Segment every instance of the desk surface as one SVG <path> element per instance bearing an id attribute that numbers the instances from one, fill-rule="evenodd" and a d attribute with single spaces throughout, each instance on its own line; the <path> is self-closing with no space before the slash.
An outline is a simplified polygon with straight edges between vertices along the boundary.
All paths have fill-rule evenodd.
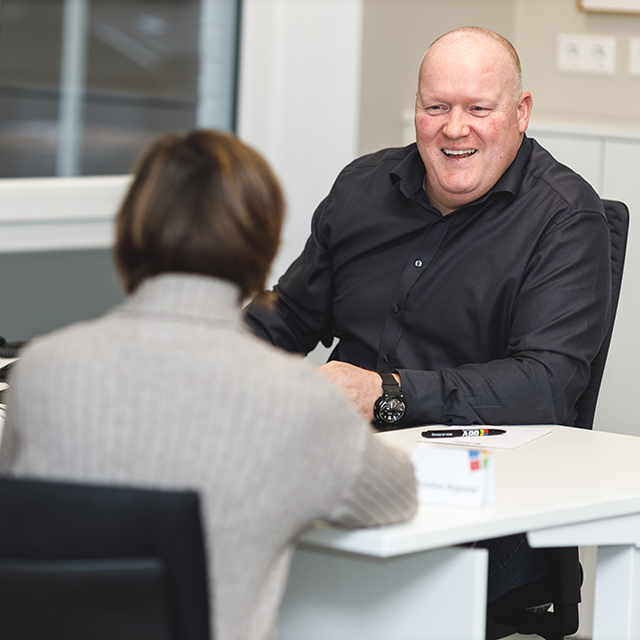
<path id="1" fill-rule="evenodd" d="M 404 524 L 355 530 L 347 530 L 331 527 L 317 527 L 308 532 L 300 539 L 300 543 L 380 557 L 400 555 L 488 538 L 640 512 L 640 437 L 590 431 L 571 427 L 553 426 L 550 434 L 514 450 L 492 450 L 496 482 L 497 504 L 477 510 L 422 505 L 414 519 Z M 377 436 L 409 452 L 420 437 L 421 427 L 382 433 Z"/>

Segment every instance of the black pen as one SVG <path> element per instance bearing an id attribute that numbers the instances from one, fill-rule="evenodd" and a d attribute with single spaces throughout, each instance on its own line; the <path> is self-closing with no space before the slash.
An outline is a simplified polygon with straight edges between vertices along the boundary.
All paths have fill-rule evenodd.
<path id="1" fill-rule="evenodd" d="M 465 437 L 476 437 L 496 435 L 500 435 L 506 433 L 506 429 L 486 428 L 471 428 L 467 429 L 453 429 L 433 430 L 423 431 L 422 436 L 426 438 L 442 438 Z"/>

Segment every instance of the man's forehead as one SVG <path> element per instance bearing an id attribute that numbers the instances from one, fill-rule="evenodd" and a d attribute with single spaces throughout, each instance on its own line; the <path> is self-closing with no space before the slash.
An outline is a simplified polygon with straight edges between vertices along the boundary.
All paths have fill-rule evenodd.
<path id="1" fill-rule="evenodd" d="M 487 98 L 490 94 L 497 99 L 504 94 L 516 79 L 516 70 L 504 48 L 498 43 L 488 38 L 474 34 L 463 34 L 464 43 L 453 36 L 444 41 L 438 41 L 424 57 L 419 73 L 419 93 L 423 95 L 434 92 L 455 91 L 458 95 L 464 94 L 468 100 Z"/>
<path id="2" fill-rule="evenodd" d="M 421 70 L 436 65 L 457 65 L 461 62 L 475 62 L 478 58 L 509 67 L 513 66 L 507 51 L 499 42 L 483 34 L 464 32 L 456 32 L 447 35 L 434 43 L 425 53 L 421 66 Z"/>
<path id="3" fill-rule="evenodd" d="M 504 93 L 512 77 L 510 67 L 488 63 L 483 65 L 476 61 L 471 64 L 456 64 L 452 70 L 448 66 L 436 65 L 428 65 L 420 75 L 419 90 L 420 95 L 453 93 L 457 96 L 468 100 L 485 99 L 489 96 L 499 97 Z"/>

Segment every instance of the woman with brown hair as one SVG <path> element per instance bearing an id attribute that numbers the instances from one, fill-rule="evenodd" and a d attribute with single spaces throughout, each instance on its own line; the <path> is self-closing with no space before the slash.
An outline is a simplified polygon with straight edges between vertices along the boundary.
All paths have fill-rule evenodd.
<path id="1" fill-rule="evenodd" d="M 275 637 L 278 611 L 296 536 L 317 519 L 359 527 L 409 518 L 416 509 L 415 484 L 411 464 L 403 455 L 385 447 L 332 384 L 301 359 L 279 351 L 251 335 L 243 326 L 240 302 L 263 289 L 267 271 L 276 252 L 283 213 L 283 196 L 270 168 L 256 152 L 232 136 L 207 130 L 163 137 L 144 154 L 117 217 L 116 262 L 128 295 L 124 302 L 96 320 L 79 323 L 33 341 L 13 370 L 0 463 L 0 471 L 9 475 L 158 487 L 194 488 L 200 491 L 209 556 L 212 628 L 216 640 L 261 640 Z"/>

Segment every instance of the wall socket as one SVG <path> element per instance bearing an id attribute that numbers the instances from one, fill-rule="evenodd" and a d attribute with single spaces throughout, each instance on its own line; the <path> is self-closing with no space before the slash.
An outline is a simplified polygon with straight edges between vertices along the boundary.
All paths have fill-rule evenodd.
<path id="1" fill-rule="evenodd" d="M 629 64 L 628 68 L 630 75 L 638 77 L 640 74 L 640 38 L 636 37 L 631 37 L 629 40 Z"/>
<path id="2" fill-rule="evenodd" d="M 572 73 L 600 75 L 615 75 L 616 63 L 616 38 L 612 36 L 600 35 L 572 34 L 558 33 L 557 66 L 561 71 Z"/>

